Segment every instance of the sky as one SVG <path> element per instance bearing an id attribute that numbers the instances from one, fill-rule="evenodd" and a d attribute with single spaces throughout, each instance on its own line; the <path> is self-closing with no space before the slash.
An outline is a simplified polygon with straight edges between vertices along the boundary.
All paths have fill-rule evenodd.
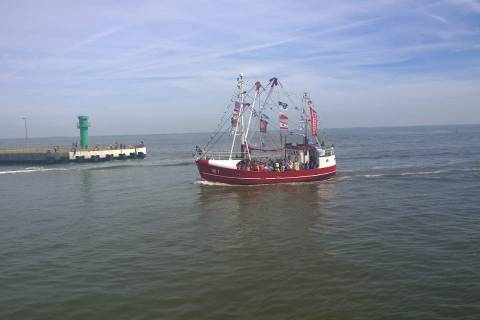
<path id="1" fill-rule="evenodd" d="M 0 0 L 0 138 L 22 137 L 24 133 L 23 117 L 27 117 L 30 136 L 77 136 L 76 117 L 81 114 L 90 115 L 92 135 L 198 132 L 214 130 L 236 86 L 235 79 L 241 71 L 249 81 L 266 80 L 276 75 L 292 93 L 309 92 L 318 110 L 320 125 L 327 128 L 480 123 L 480 0 L 402 1 L 297 1 L 270 0 L 254 1 L 127 1 L 42 1 Z"/>

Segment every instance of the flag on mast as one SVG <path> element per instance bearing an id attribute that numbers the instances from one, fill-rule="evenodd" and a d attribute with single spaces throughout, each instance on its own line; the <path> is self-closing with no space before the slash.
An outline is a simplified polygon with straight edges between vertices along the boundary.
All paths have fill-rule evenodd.
<path id="1" fill-rule="evenodd" d="M 236 100 L 234 107 L 234 112 L 239 113 L 241 108 L 241 103 L 237 101 Z"/>
<path id="2" fill-rule="evenodd" d="M 237 127 L 239 118 L 239 116 L 242 104 L 240 102 L 236 101 L 235 100 L 233 113 L 231 119 L 231 126 L 233 127 Z"/>
<path id="3" fill-rule="evenodd" d="M 267 115 L 263 114 L 261 114 L 260 117 L 260 132 L 265 133 L 267 132 L 267 128 L 269 117 Z"/>
<path id="4" fill-rule="evenodd" d="M 310 105 L 309 110 L 310 108 L 310 116 L 311 124 L 310 122 L 311 134 L 313 136 L 317 136 L 318 130 L 318 126 L 317 113 L 315 110 L 313 105 Z"/>
<path id="5" fill-rule="evenodd" d="M 288 130 L 288 117 L 284 114 L 280 112 L 279 115 L 279 121 L 280 129 L 283 130 Z"/>
<path id="6" fill-rule="evenodd" d="M 288 104 L 280 101 L 278 101 L 278 105 L 281 107 L 285 110 L 288 108 Z"/>
<path id="7" fill-rule="evenodd" d="M 268 122 L 264 119 L 260 119 L 260 132 L 265 133 L 267 132 L 267 128 Z"/>
<path id="8" fill-rule="evenodd" d="M 279 115 L 279 121 L 286 122 L 288 121 L 288 116 L 287 116 L 283 113 L 280 112 Z"/>
<path id="9" fill-rule="evenodd" d="M 239 118 L 238 113 L 234 113 L 231 118 L 231 125 L 233 128 L 237 127 Z"/>

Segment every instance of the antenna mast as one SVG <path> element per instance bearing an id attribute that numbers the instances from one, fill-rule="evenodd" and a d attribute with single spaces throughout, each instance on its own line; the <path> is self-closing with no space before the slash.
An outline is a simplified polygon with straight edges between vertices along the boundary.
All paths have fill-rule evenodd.
<path id="1" fill-rule="evenodd" d="M 240 92 L 238 96 L 240 99 L 240 107 L 239 114 L 236 120 L 236 124 L 232 142 L 229 158 L 229 160 L 232 160 L 232 156 L 236 138 L 238 134 L 239 127 L 240 125 L 241 139 L 241 144 L 243 144 L 245 139 L 245 137 L 243 131 L 243 112 L 244 94 L 245 94 L 244 90 L 244 86 L 243 73 L 240 73 L 237 79 L 237 88 L 238 88 Z"/>
<path id="2" fill-rule="evenodd" d="M 306 107 L 308 104 L 308 102 L 310 99 L 307 92 L 304 93 L 304 98 L 302 104 L 302 110 L 305 123 L 304 128 L 305 133 L 304 131 L 305 136 L 304 137 L 304 141 L 305 145 L 308 145 L 308 117 L 306 109 Z"/>

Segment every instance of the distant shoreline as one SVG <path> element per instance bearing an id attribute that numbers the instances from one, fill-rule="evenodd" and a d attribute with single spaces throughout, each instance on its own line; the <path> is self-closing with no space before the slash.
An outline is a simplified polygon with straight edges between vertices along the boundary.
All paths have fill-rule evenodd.
<path id="1" fill-rule="evenodd" d="M 413 125 L 391 126 L 368 126 L 346 127 L 324 127 L 324 130 L 342 130 L 357 129 L 361 130 L 374 129 L 390 129 L 413 128 L 424 128 L 447 127 L 464 127 L 479 126 L 480 123 L 472 123 L 468 124 L 449 124 L 427 125 Z M 185 135 L 208 134 L 213 132 L 211 131 L 195 131 L 193 132 L 182 132 L 174 133 L 176 132 L 164 133 L 145 133 L 123 134 L 113 134 L 91 135 L 91 137 L 119 137 L 142 136 L 147 137 L 147 136 L 170 135 Z M 58 139 L 65 138 L 78 139 L 78 135 L 67 136 L 33 136 L 28 139 Z M 10 138 L 0 138 L 0 140 L 24 140 L 24 137 L 12 137 Z"/>

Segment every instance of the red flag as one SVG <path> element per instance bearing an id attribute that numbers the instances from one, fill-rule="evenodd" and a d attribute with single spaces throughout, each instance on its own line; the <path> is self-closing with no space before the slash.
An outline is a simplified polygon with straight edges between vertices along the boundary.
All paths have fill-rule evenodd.
<path id="1" fill-rule="evenodd" d="M 262 119 L 260 121 L 260 132 L 265 133 L 267 132 L 267 128 L 268 122 L 266 120 Z"/>
<path id="2" fill-rule="evenodd" d="M 239 114 L 235 113 L 232 115 L 231 122 L 232 127 L 236 127 L 238 124 L 238 115 Z"/>
<path id="3" fill-rule="evenodd" d="M 283 130 L 288 130 L 288 117 L 284 114 L 281 112 L 279 112 L 279 119 L 280 129 Z"/>
<path id="4" fill-rule="evenodd" d="M 310 122 L 311 134 L 312 136 L 316 136 L 317 134 L 318 128 L 317 113 L 314 109 L 312 104 L 309 108 L 310 110 L 310 114 L 311 124 Z"/>
<path id="5" fill-rule="evenodd" d="M 284 114 L 280 112 L 279 115 L 279 121 L 283 121 L 284 122 L 288 121 L 288 117 Z"/>

